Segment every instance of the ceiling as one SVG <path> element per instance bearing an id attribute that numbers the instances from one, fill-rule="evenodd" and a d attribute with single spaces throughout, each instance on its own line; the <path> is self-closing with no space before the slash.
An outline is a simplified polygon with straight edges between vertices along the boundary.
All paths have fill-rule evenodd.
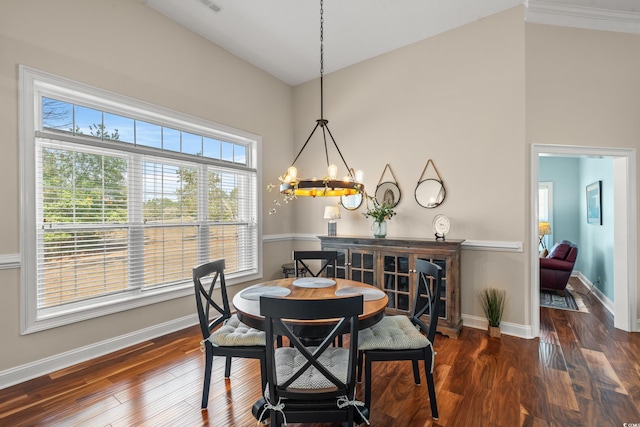
<path id="1" fill-rule="evenodd" d="M 524 3 L 525 7 L 525 19 L 529 22 L 613 31 L 640 33 L 640 1 L 635 0 L 367 0 L 324 0 L 324 72 L 329 73 L 477 20 Z M 291 85 L 297 85 L 318 77 L 320 70 L 320 0 L 139 0 L 145 4 L 239 57 Z"/>

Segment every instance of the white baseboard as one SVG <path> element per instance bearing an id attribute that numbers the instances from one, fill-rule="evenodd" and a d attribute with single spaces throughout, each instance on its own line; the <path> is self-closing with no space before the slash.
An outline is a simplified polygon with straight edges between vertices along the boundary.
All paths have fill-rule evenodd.
<path id="1" fill-rule="evenodd" d="M 612 314 L 615 312 L 614 303 L 605 295 L 582 273 L 578 271 L 573 273 L 572 275 L 578 278 L 591 292 L 596 298 L 600 301 L 604 308 Z"/>
<path id="2" fill-rule="evenodd" d="M 195 325 L 198 321 L 195 314 L 177 319 L 100 342 L 32 362 L 0 372 L 0 389 L 8 387 L 40 376 L 49 374 L 55 371 L 108 354 L 121 349 Z"/>
<path id="3" fill-rule="evenodd" d="M 509 335 L 521 338 L 530 339 L 534 338 L 531 326 L 517 324 L 509 322 L 500 322 L 500 329 L 503 334 Z M 482 317 L 467 315 L 462 314 L 463 325 L 469 327 L 477 329 L 487 330 L 488 324 L 486 318 Z"/>

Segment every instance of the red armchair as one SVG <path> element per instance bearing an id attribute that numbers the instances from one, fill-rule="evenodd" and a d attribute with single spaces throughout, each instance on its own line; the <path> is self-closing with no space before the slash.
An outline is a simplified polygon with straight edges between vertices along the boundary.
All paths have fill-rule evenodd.
<path id="1" fill-rule="evenodd" d="M 578 247 L 574 244 L 565 240 L 555 244 L 546 258 L 540 258 L 540 288 L 543 289 L 558 291 L 563 294 L 574 267 L 578 252 Z"/>

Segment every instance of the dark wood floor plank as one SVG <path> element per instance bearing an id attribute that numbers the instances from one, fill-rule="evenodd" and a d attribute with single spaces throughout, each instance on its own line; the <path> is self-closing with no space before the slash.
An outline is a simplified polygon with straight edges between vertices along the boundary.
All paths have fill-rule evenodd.
<path id="1" fill-rule="evenodd" d="M 533 375 L 526 373 L 521 373 L 520 400 L 521 411 L 535 418 L 546 420 L 549 420 L 549 401 L 547 395 L 546 386 L 543 377 Z"/>
<path id="2" fill-rule="evenodd" d="M 566 371 L 566 365 L 563 353 L 562 352 L 561 346 L 544 342 L 540 342 L 539 349 L 539 356 L 540 360 L 544 366 L 544 368 L 549 368 L 559 370 Z"/>
<path id="3" fill-rule="evenodd" d="M 549 404 L 549 417 L 551 421 L 549 423 L 550 427 L 565 427 L 569 426 L 574 427 L 592 427 L 592 424 L 584 424 L 579 412 L 567 408 L 563 406 L 553 405 L 555 404 Z"/>
<path id="4" fill-rule="evenodd" d="M 541 377 L 543 374 L 544 364 L 540 356 L 540 346 L 542 343 L 537 338 L 530 340 L 522 340 L 518 342 L 519 346 L 517 353 L 519 356 L 520 368 L 522 372 L 529 375 Z"/>
<path id="5" fill-rule="evenodd" d="M 567 315 L 567 311 L 563 310 L 556 310 L 545 307 L 541 308 L 541 313 L 546 313 L 553 322 L 554 328 L 556 332 L 556 335 L 561 344 L 566 342 L 575 341 L 579 341 L 575 335 L 574 330 L 570 326 Z"/>
<path id="6" fill-rule="evenodd" d="M 580 414 L 582 421 L 582 425 L 589 427 L 591 426 L 606 427 L 620 427 L 622 424 L 616 424 L 612 418 L 612 417 L 607 414 L 607 410 L 602 402 L 578 397 L 578 404 L 580 408 Z"/>
<path id="7" fill-rule="evenodd" d="M 523 427 L 549 427 L 549 423 L 545 420 L 540 419 L 534 417 L 529 414 L 523 412 L 521 413 L 520 426 Z"/>
<path id="8" fill-rule="evenodd" d="M 549 368 L 545 370 L 544 381 L 546 386 L 547 396 L 550 405 L 554 405 L 560 407 L 573 411 L 578 411 L 579 409 L 572 385 L 572 381 L 567 371 L 562 371 Z"/>
<path id="9" fill-rule="evenodd" d="M 518 356 L 512 351 L 507 350 L 505 345 L 501 352 L 501 357 L 499 357 L 496 370 L 496 376 L 493 389 L 495 398 L 492 402 L 491 414 L 490 421 L 492 425 L 508 427 L 519 425 L 520 415 L 520 395 L 521 373 L 519 366 Z"/>
<path id="10" fill-rule="evenodd" d="M 624 425 L 624 423 L 640 423 L 640 412 L 629 396 L 625 394 L 620 394 L 610 390 L 602 390 L 602 402 L 606 412 L 606 415 L 618 425 Z"/>
<path id="11" fill-rule="evenodd" d="M 622 394 L 627 394 L 626 390 L 606 357 L 604 353 L 583 348 L 582 352 L 588 365 L 589 369 L 594 377 L 597 385 L 602 389 L 609 390 Z"/>
<path id="12" fill-rule="evenodd" d="M 465 426 L 525 426 L 540 427 L 563 426 L 619 426 L 640 421 L 640 334 L 629 334 L 613 328 L 613 318 L 586 289 L 572 283 L 577 292 L 581 294 L 591 313 L 582 313 L 541 308 L 541 338 L 529 340 L 503 335 L 501 339 L 489 338 L 485 330 L 464 328 L 457 341 L 438 334 L 434 345 L 437 353 L 434 373 L 440 417 L 437 421 L 432 419 L 424 373 L 421 368 L 422 386 L 415 387 L 410 363 L 374 363 L 373 396 L 370 425 L 379 427 L 412 426 L 450 427 Z M 0 391 L 0 425 L 15 426 L 145 426 L 256 426 L 250 407 L 261 396 L 258 361 L 235 359 L 229 380 L 224 378 L 224 360 L 218 357 L 214 362 L 208 410 L 200 411 L 203 376 L 203 355 L 199 349 L 201 337 L 195 326 L 109 354 Z M 338 427 L 338 424 L 308 423 L 304 427 Z M 358 385 L 357 396 L 362 399 L 363 386 Z M 289 427 L 303 427 L 300 423 Z"/>

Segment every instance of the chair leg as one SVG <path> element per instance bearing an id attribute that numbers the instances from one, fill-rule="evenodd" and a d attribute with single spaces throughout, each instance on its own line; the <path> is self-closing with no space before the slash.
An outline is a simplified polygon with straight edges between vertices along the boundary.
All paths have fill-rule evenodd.
<path id="1" fill-rule="evenodd" d="M 262 387 L 262 393 L 266 392 L 265 391 L 266 386 L 267 382 L 266 375 L 266 356 L 264 356 L 260 358 L 261 381 Z"/>
<path id="2" fill-rule="evenodd" d="M 372 369 L 372 364 L 371 360 L 367 357 L 365 361 L 365 407 L 371 411 L 371 391 Z"/>
<path id="3" fill-rule="evenodd" d="M 427 378 L 427 383 L 429 395 L 432 417 L 435 421 L 439 419 L 437 404 L 436 396 L 435 387 L 433 376 L 431 373 L 427 372 L 426 376 Z"/>
<path id="4" fill-rule="evenodd" d="M 210 351 L 207 347 L 205 354 L 205 361 L 204 378 L 202 398 L 201 407 L 202 409 L 206 409 L 208 405 L 208 399 L 210 387 L 212 368 L 213 357 L 210 353 L 211 349 Z"/>
<path id="5" fill-rule="evenodd" d="M 420 385 L 421 384 L 419 367 L 418 362 L 419 361 L 415 359 L 413 360 L 412 361 L 413 367 L 414 381 L 416 385 Z"/>
<path id="6" fill-rule="evenodd" d="M 434 380 L 432 370 L 431 362 L 426 360 L 428 356 L 430 360 L 430 354 L 424 359 L 425 374 L 427 381 L 428 390 L 432 415 L 433 420 L 439 420 Z"/>
<path id="7" fill-rule="evenodd" d="M 357 365 L 357 382 L 360 383 L 362 382 L 363 353 L 364 352 L 360 350 L 359 352 L 358 350 Z"/>
<path id="8" fill-rule="evenodd" d="M 271 412 L 270 425 L 274 427 L 281 427 L 281 424 L 278 419 L 278 412 L 273 410 L 271 410 Z"/>
<path id="9" fill-rule="evenodd" d="M 225 378 L 229 378 L 230 377 L 231 365 L 231 356 L 227 356 L 226 358 L 225 365 Z"/>

